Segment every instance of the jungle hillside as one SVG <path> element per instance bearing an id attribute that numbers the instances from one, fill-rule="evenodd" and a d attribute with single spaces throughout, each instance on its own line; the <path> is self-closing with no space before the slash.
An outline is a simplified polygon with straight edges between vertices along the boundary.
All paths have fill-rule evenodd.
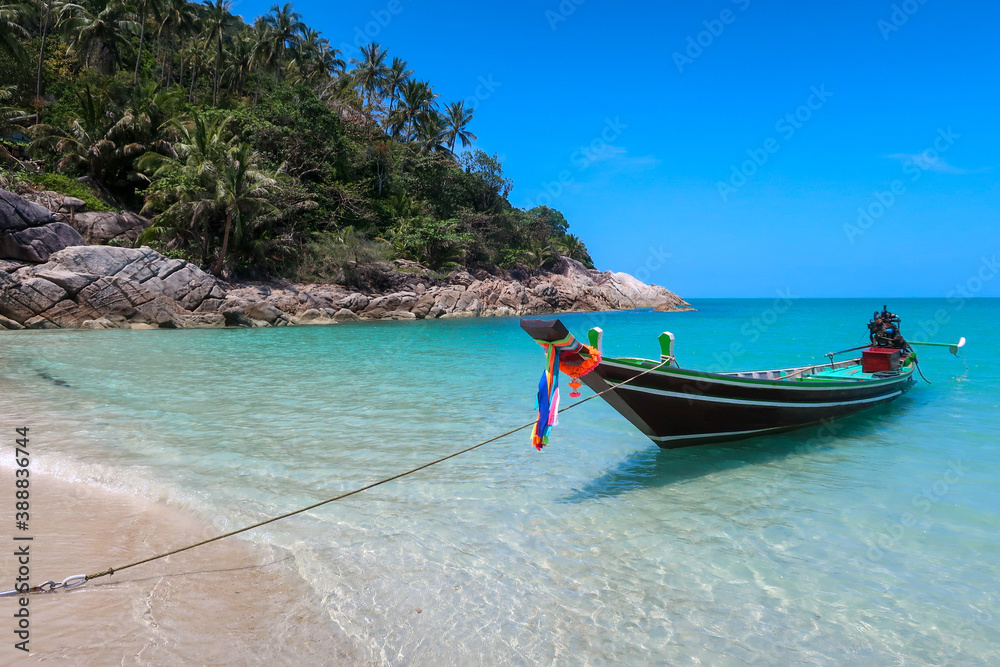
<path id="1" fill-rule="evenodd" d="M 394 259 L 414 260 L 433 270 L 543 270 L 565 255 L 593 267 L 587 249 L 558 210 L 542 206 L 524 211 L 507 200 L 513 186 L 497 156 L 475 148 L 474 109 L 444 99 L 401 58 L 376 42 L 363 46 L 357 58 L 347 58 L 287 3 L 248 23 L 234 13 L 230 1 L 130 0 L 44 1 L 0 4 L 0 187 L 12 183 L 55 190 L 86 200 L 90 210 L 115 209 L 139 212 L 153 221 L 136 243 L 194 263 L 219 276 L 253 279 L 282 278 L 311 282 L 356 280 L 365 266 Z"/>

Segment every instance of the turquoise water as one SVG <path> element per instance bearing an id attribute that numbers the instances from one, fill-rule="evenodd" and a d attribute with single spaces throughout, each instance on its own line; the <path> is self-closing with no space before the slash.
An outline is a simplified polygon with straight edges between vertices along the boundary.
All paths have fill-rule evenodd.
<path id="1" fill-rule="evenodd" d="M 889 307 L 903 317 L 903 333 L 946 343 L 965 335 L 970 341 L 958 360 L 942 349 L 921 352 L 921 366 L 928 379 L 889 406 L 818 429 L 730 444 L 662 452 L 598 399 L 562 415 L 549 447 L 538 454 L 523 432 L 407 478 L 250 534 L 247 540 L 287 552 L 327 613 L 364 659 L 391 664 L 545 663 L 862 664 L 997 664 L 1000 660 L 1000 473 L 997 450 L 1000 357 L 994 344 L 1000 300 L 973 299 L 961 304 L 938 300 L 895 300 Z M 34 464 L 60 475 L 193 510 L 222 532 L 323 499 L 441 456 L 531 420 L 542 354 L 511 318 L 346 324 L 329 327 L 245 330 L 16 332 L 0 334 L 0 418 L 30 408 L 34 429 L 52 444 Z M 627 312 L 565 315 L 562 320 L 580 337 L 593 325 L 605 328 L 605 354 L 657 357 L 657 334 L 673 330 L 683 367 L 753 369 L 790 365 L 863 343 L 874 300 L 702 300 L 694 313 Z"/>

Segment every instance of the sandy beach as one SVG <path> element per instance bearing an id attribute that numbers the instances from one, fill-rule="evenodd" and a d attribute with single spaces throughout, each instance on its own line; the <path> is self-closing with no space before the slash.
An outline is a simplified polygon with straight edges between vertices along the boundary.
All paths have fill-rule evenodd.
<path id="1" fill-rule="evenodd" d="M 0 614 L 4 644 L 0 649 L 0 664 L 28 664 L 59 659 L 74 664 L 327 664 L 359 662 L 294 570 L 292 558 L 278 551 L 263 551 L 235 537 L 92 581 L 72 590 L 30 596 L 30 655 L 14 648 L 17 598 L 0 598 Z M 33 473 L 31 487 L 30 562 L 32 586 L 48 579 L 59 581 L 72 574 L 92 574 L 218 534 L 197 518 L 175 508 Z M 0 563 L 4 590 L 10 589 L 18 567 L 13 548 L 4 548 Z M 13 469 L 0 469 L 0 488 L 13 489 Z M 8 545 L 30 544 L 12 541 L 12 527 L 3 527 Z"/>

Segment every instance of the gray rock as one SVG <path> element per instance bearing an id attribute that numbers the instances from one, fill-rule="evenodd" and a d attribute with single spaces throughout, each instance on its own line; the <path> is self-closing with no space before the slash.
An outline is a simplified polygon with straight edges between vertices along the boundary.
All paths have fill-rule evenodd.
<path id="1" fill-rule="evenodd" d="M 266 322 L 267 324 L 274 325 L 283 320 L 287 324 L 288 318 L 283 312 L 273 305 L 264 301 L 259 301 L 247 306 L 244 311 L 247 316 L 251 319 Z"/>
<path id="2" fill-rule="evenodd" d="M 558 292 L 556 288 L 551 284 L 547 282 L 542 282 L 531 289 L 531 293 L 541 298 L 552 297 L 556 296 Z"/>
<path id="3" fill-rule="evenodd" d="M 225 317 L 220 313 L 196 313 L 192 314 L 186 314 L 178 316 L 175 320 L 180 327 L 187 328 L 223 328 L 226 324 Z"/>
<path id="4" fill-rule="evenodd" d="M 359 293 L 352 293 L 337 304 L 338 308 L 346 308 L 356 313 L 365 309 L 369 304 L 369 298 Z"/>
<path id="5" fill-rule="evenodd" d="M 27 267 L 30 265 L 24 262 L 0 259 L 0 272 L 11 274 L 16 272 L 23 268 Z"/>
<path id="6" fill-rule="evenodd" d="M 30 262 L 44 262 L 48 260 L 50 255 L 68 247 L 85 245 L 83 238 L 69 225 L 59 222 L 29 228 L 14 232 L 0 233 L 0 258 L 19 260 Z"/>
<path id="7" fill-rule="evenodd" d="M 71 224 L 86 240 L 88 244 L 95 245 L 107 244 L 112 241 L 124 241 L 130 245 L 134 243 L 142 232 L 151 225 L 151 220 L 130 212 L 94 211 L 77 213 L 73 217 Z"/>
<path id="8" fill-rule="evenodd" d="M 71 297 L 75 297 L 77 293 L 85 287 L 98 279 L 98 276 L 76 273 L 61 268 L 57 266 L 52 266 L 47 264 L 29 270 L 29 274 L 49 281 L 63 288 Z"/>
<path id="9" fill-rule="evenodd" d="M 86 202 L 78 198 L 68 196 L 64 196 L 59 207 L 60 211 L 65 211 L 73 215 L 79 210 L 86 207 Z"/>
<path id="10" fill-rule="evenodd" d="M 19 330 L 24 328 L 22 325 L 15 321 L 2 316 L 0 316 L 0 328 L 11 330 Z"/>
<path id="11" fill-rule="evenodd" d="M 347 308 L 340 308 L 333 316 L 335 320 L 340 321 L 357 321 L 360 319 L 354 312 Z"/>
<path id="12" fill-rule="evenodd" d="M 404 320 L 413 320 L 417 319 L 416 315 L 410 311 L 400 310 L 388 312 L 381 319 Z"/>
<path id="13" fill-rule="evenodd" d="M 417 319 L 423 319 L 427 317 L 431 310 L 436 300 L 434 295 L 424 293 L 426 294 L 421 295 L 411 309 L 410 312 L 414 314 Z"/>
<path id="14" fill-rule="evenodd" d="M 227 307 L 222 313 L 224 320 L 226 326 L 235 327 L 254 327 L 253 321 L 246 314 L 243 308 L 238 307 Z"/>
<path id="15" fill-rule="evenodd" d="M 56 264 L 69 271 L 100 276 L 109 276 L 117 274 L 130 265 L 142 265 L 154 261 L 158 256 L 164 263 L 170 261 L 148 248 L 135 249 L 104 246 L 80 246 L 66 249 L 50 257 L 50 262 Z"/>
<path id="16" fill-rule="evenodd" d="M 14 232 L 55 222 L 55 217 L 51 211 L 40 205 L 30 202 L 15 194 L 6 190 L 0 189 L 0 232 Z"/>
<path id="17" fill-rule="evenodd" d="M 302 323 L 308 323 L 313 321 L 326 318 L 323 312 L 316 308 L 311 308 L 304 311 L 297 316 L 297 322 Z"/>
<path id="18" fill-rule="evenodd" d="M 106 318 L 100 317 L 93 320 L 86 320 L 82 323 L 81 328 L 86 329 L 102 330 L 116 328 L 115 324 Z"/>

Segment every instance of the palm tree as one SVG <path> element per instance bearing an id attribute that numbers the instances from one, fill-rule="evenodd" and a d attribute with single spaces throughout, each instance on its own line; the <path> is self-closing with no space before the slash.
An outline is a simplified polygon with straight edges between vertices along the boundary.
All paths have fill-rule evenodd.
<path id="1" fill-rule="evenodd" d="M 228 250 L 231 232 L 236 243 L 241 242 L 248 223 L 263 212 L 275 211 L 274 207 L 267 202 L 266 197 L 276 184 L 276 179 L 256 168 L 258 157 L 247 143 L 240 143 L 230 149 L 216 181 L 216 195 L 217 209 L 225 213 L 225 224 L 221 249 L 217 260 L 213 268 L 213 274 L 217 276 L 221 275 Z"/>
<path id="2" fill-rule="evenodd" d="M 232 121 L 232 116 L 212 116 L 196 113 L 185 119 L 174 119 L 168 124 L 174 139 L 170 154 L 146 153 L 136 164 L 146 175 L 146 179 L 154 183 L 170 183 L 169 187 L 153 188 L 147 194 L 143 213 L 161 211 L 155 216 L 154 225 L 140 236 L 139 243 L 154 239 L 170 231 L 196 242 L 201 242 L 201 266 L 208 266 L 211 241 L 211 223 L 217 208 L 217 186 L 229 152 L 237 144 L 237 138 L 227 129 Z"/>
<path id="3" fill-rule="evenodd" d="M 36 78 L 36 100 L 40 100 L 41 96 L 43 65 L 46 40 L 48 35 L 51 11 L 53 2 L 51 1 L 40 0 L 39 21 L 41 36 Z M 40 115 L 41 103 L 36 103 L 37 111 L 39 116 L 36 120 L 40 123 Z M 10 34 L 8 29 L 3 30 L 4 35 Z"/>
<path id="4" fill-rule="evenodd" d="M 207 10 L 202 20 L 203 32 L 207 44 L 215 43 L 216 56 L 215 61 L 215 73 L 213 91 L 213 107 L 217 104 L 223 53 L 223 41 L 227 30 L 236 20 L 229 11 L 233 4 L 228 0 L 216 0 L 212 2 L 205 0 Z"/>
<path id="5" fill-rule="evenodd" d="M 557 259 L 558 255 L 552 244 L 552 238 L 542 242 L 535 237 L 529 241 L 528 247 L 523 253 L 523 258 L 530 268 L 537 269 L 550 262 Z"/>
<path id="6" fill-rule="evenodd" d="M 387 120 L 394 110 L 399 98 L 400 90 L 401 86 L 405 83 L 414 72 L 407 69 L 407 62 L 395 56 L 385 78 L 384 86 L 390 98 L 390 103 L 387 116 Z"/>
<path id="7" fill-rule="evenodd" d="M 155 22 L 159 22 L 162 4 L 162 0 L 136 0 L 136 4 L 140 11 L 139 23 L 140 25 L 140 39 L 133 76 L 133 86 L 137 83 L 139 68 L 143 50 L 147 16 L 151 11 Z"/>
<path id="8" fill-rule="evenodd" d="M 18 118 L 24 115 L 24 110 L 4 105 L 14 97 L 14 86 L 7 86 L 5 87 L 0 87 L 0 136 L 4 136 L 13 129 L 21 129 L 16 123 Z M 0 142 L 0 162 L 5 162 L 11 160 L 11 156 L 4 145 Z"/>
<path id="9" fill-rule="evenodd" d="M 420 144 L 420 153 L 438 152 L 451 153 L 447 146 L 447 132 L 443 118 L 436 110 L 431 110 L 418 118 L 415 127 L 415 139 Z"/>
<path id="10" fill-rule="evenodd" d="M 355 65 L 352 75 L 357 84 L 362 88 L 365 106 L 371 108 L 374 94 L 383 84 L 390 70 L 386 64 L 387 50 L 382 48 L 379 44 L 373 42 L 361 48 L 362 59 L 351 59 L 351 64 Z"/>
<path id="11" fill-rule="evenodd" d="M 80 107 L 80 113 L 70 120 L 67 131 L 50 125 L 35 125 L 31 130 L 32 138 L 31 151 L 40 148 L 53 150 L 62 155 L 56 167 L 61 171 L 77 168 L 93 179 L 101 181 L 108 170 L 117 146 L 107 136 L 112 124 L 103 98 L 95 97 L 89 86 L 77 92 L 77 100 Z"/>
<path id="12" fill-rule="evenodd" d="M 277 61 L 277 55 L 274 42 L 272 38 L 272 26 L 266 17 L 258 17 L 249 32 L 248 38 L 252 44 L 250 61 L 247 73 L 254 71 L 265 71 L 275 66 Z M 257 86 L 254 96 L 254 103 L 256 104 L 260 91 L 260 76 L 257 76 Z"/>
<path id="13" fill-rule="evenodd" d="M 161 75 L 165 77 L 167 86 L 173 84 L 173 65 L 174 55 L 178 47 L 178 36 L 183 47 L 184 37 L 188 34 L 192 33 L 198 20 L 196 8 L 186 0 L 165 0 L 160 27 L 157 40 L 162 42 L 166 34 L 169 47 L 168 51 L 165 55 Z"/>
<path id="14" fill-rule="evenodd" d="M 28 31 L 23 27 L 25 8 L 22 4 L 0 4 L 0 51 L 4 51 L 16 62 L 22 61 L 26 55 L 22 47 L 21 42 L 29 37 Z"/>
<path id="15" fill-rule="evenodd" d="M 290 48 L 294 48 L 300 39 L 299 35 L 305 27 L 300 13 L 293 11 L 291 3 L 286 3 L 280 7 L 276 4 L 272 6 L 269 13 L 265 18 L 272 31 L 271 36 L 275 61 L 277 65 L 277 80 L 281 81 L 282 67 L 286 59 L 286 51 Z"/>
<path id="16" fill-rule="evenodd" d="M 57 165 L 58 170 L 81 172 L 105 188 L 129 189 L 128 183 L 143 180 L 136 169 L 136 162 L 143 155 L 152 152 L 170 153 L 170 147 L 161 134 L 169 109 L 176 102 L 177 92 L 158 91 L 154 82 L 139 91 L 132 106 L 119 113 L 109 107 L 105 99 L 94 95 L 89 87 L 79 91 L 77 97 L 81 112 L 70 121 L 66 130 L 47 125 L 35 125 L 30 129 L 33 136 L 32 148 L 46 148 L 57 152 L 62 156 Z"/>
<path id="17" fill-rule="evenodd" d="M 122 0 L 112 0 L 108 2 L 88 2 L 84 4 L 69 3 L 61 5 L 60 12 L 62 28 L 72 49 L 84 55 L 83 66 L 94 65 L 102 73 L 108 75 L 113 74 L 118 63 L 120 47 L 126 43 L 128 34 L 138 31 L 138 27 L 128 5 Z"/>
<path id="18" fill-rule="evenodd" d="M 407 80 L 401 88 L 402 97 L 401 102 L 387 122 L 394 136 L 409 140 L 415 138 L 417 125 L 430 113 L 435 111 L 437 97 L 429 83 L 424 81 Z"/>
<path id="19" fill-rule="evenodd" d="M 321 36 L 319 32 L 309 28 L 304 28 L 300 39 L 293 49 L 291 66 L 295 68 L 298 80 L 316 89 L 320 87 L 336 74 L 343 71 L 345 64 L 343 60 L 339 58 L 340 50 L 331 47 L 329 41 Z"/>
<path id="20" fill-rule="evenodd" d="M 476 135 L 466 130 L 466 126 L 470 123 L 473 117 L 473 110 L 465 108 L 464 102 L 456 102 L 447 106 L 445 115 L 446 135 L 450 151 L 454 152 L 456 140 L 460 140 L 463 148 L 469 146 L 472 142 L 477 140 Z"/>
<path id="21" fill-rule="evenodd" d="M 560 254 L 580 262 L 588 268 L 594 268 L 593 262 L 583 241 L 575 235 L 571 234 L 567 234 L 553 242 L 555 250 Z"/>
<path id="22" fill-rule="evenodd" d="M 238 95 L 242 95 L 244 86 L 253 69 L 254 45 L 252 28 L 239 31 L 234 36 L 227 65 L 223 72 L 223 76 L 227 83 L 226 85 Z"/>

